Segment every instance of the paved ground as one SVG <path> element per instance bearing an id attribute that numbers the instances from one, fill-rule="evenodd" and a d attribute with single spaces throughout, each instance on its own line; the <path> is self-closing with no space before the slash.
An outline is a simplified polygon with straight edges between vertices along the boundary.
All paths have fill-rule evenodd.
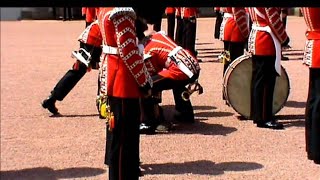
<path id="1" fill-rule="evenodd" d="M 48 112 L 41 108 L 40 103 L 49 93 L 55 84 L 71 66 L 73 61 L 70 57 L 71 51 L 79 48 L 76 39 L 85 26 L 84 21 L 21 21 L 19 22 L 1 22 L 1 179 L 53 179 L 107 179 L 107 169 L 104 165 L 105 127 L 104 122 L 98 119 L 95 107 L 96 80 L 97 72 L 92 71 L 86 75 L 64 101 L 56 103 L 63 116 L 54 118 Z M 305 26 L 302 17 L 288 17 L 288 32 L 290 36 L 292 49 L 283 53 L 289 56 L 290 61 L 281 62 L 290 79 L 290 94 L 287 102 L 278 114 L 279 121 L 285 124 L 285 130 L 278 131 L 256 128 L 251 121 L 242 121 L 237 119 L 238 114 L 231 108 L 225 105 L 221 98 L 222 78 L 222 64 L 217 62 L 217 57 L 223 47 L 221 42 L 213 38 L 214 18 L 198 18 L 197 47 L 200 58 L 204 61 L 201 65 L 202 70 L 200 81 L 204 88 L 204 93 L 200 95 L 194 94 L 191 98 L 195 111 L 197 122 L 192 125 L 178 125 L 175 130 L 167 134 L 147 135 L 141 135 L 141 158 L 145 172 L 144 180 L 168 180 L 247 179 L 276 179 L 299 180 L 303 179 L 320 180 L 320 167 L 314 164 L 306 158 L 304 133 L 304 110 L 307 93 L 308 77 L 308 69 L 302 65 L 301 61 L 303 52 Z M 173 101 L 172 92 L 163 92 L 163 104 L 167 117 L 172 117 Z M 162 28 L 166 29 L 165 19 Z"/>

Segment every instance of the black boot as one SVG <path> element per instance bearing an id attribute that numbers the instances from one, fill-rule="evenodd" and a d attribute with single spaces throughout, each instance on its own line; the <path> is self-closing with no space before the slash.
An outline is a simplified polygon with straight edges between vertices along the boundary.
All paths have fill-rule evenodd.
<path id="1" fill-rule="evenodd" d="M 145 123 L 141 123 L 139 128 L 140 134 L 145 134 L 149 135 L 156 134 L 155 129 L 156 131 L 156 126 L 147 124 Z"/>
<path id="2" fill-rule="evenodd" d="M 283 124 L 280 123 L 275 121 L 270 121 L 266 122 L 257 122 L 257 127 L 262 128 L 277 129 L 277 130 L 281 129 L 285 129 L 284 128 Z"/>
<path id="3" fill-rule="evenodd" d="M 55 115 L 59 114 L 58 111 L 58 110 L 55 106 L 56 99 L 51 95 L 49 97 L 42 102 L 42 107 L 49 110 L 53 115 Z"/>

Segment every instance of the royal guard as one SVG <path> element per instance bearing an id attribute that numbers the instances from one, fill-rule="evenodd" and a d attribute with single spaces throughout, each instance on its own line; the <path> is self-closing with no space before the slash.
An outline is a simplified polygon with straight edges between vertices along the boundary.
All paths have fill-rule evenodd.
<path id="1" fill-rule="evenodd" d="M 100 57 L 102 50 L 101 46 L 102 42 L 102 38 L 98 24 L 94 22 L 85 29 L 80 35 L 78 39 L 80 43 L 80 47 L 78 51 L 72 52 L 72 57 L 76 59 L 72 67 L 72 69 L 68 70 L 66 74 L 60 79 L 51 92 L 50 96 L 42 102 L 43 108 L 48 109 L 51 113 L 55 115 L 59 114 L 57 109 L 55 105 L 56 101 L 62 101 L 76 85 L 84 75 L 92 69 L 98 70 L 99 68 Z M 99 90 L 99 82 L 98 84 L 98 92 Z"/>
<path id="2" fill-rule="evenodd" d="M 223 13 L 223 20 L 221 24 L 220 31 L 220 40 L 222 40 L 224 44 L 224 50 L 222 53 L 223 58 L 221 58 L 224 65 L 223 70 L 223 77 L 228 67 L 235 59 L 244 54 L 244 50 L 247 38 L 248 38 L 249 34 L 249 27 L 246 12 L 244 7 L 221 7 L 220 9 Z M 225 97 L 223 92 L 222 95 L 223 100 L 225 100 Z"/>
<path id="3" fill-rule="evenodd" d="M 320 93 L 319 95 L 320 89 L 320 17 L 320 8 L 309 7 L 300 8 L 301 10 L 307 26 L 306 37 L 307 38 L 304 53 L 303 63 L 309 67 L 309 86 L 307 102 L 306 107 L 305 122 L 306 148 L 308 159 L 313 160 L 315 164 L 320 164 Z"/>
<path id="4" fill-rule="evenodd" d="M 223 17 L 224 17 L 220 30 L 220 38 L 224 43 L 224 50 L 229 52 L 230 54 L 230 60 L 224 62 L 224 66 L 223 73 L 224 74 L 230 63 L 240 56 L 244 54 L 244 49 L 246 41 L 249 35 L 249 30 L 248 17 L 246 14 L 245 8 L 243 7 L 224 7 L 220 10 L 224 13 Z"/>
<path id="5" fill-rule="evenodd" d="M 82 15 L 85 17 L 86 27 L 88 26 L 97 19 L 97 16 L 99 8 L 95 7 L 82 7 Z"/>
<path id="6" fill-rule="evenodd" d="M 194 7 L 181 7 L 180 11 L 181 15 L 181 17 L 183 20 L 182 42 L 182 47 L 188 50 L 195 56 L 197 56 L 197 52 L 195 48 L 196 36 L 197 22 L 197 18 L 199 13 L 199 9 Z"/>
<path id="7" fill-rule="evenodd" d="M 157 109 L 159 101 L 158 95 L 164 90 L 173 90 L 175 105 L 175 111 L 176 109 L 175 117 L 177 121 L 181 122 L 194 123 L 194 114 L 192 105 L 189 97 L 183 97 L 183 93 L 190 93 L 186 87 L 188 85 L 194 83 L 196 88 L 201 88 L 200 84 L 196 83 L 200 73 L 200 67 L 197 59 L 192 53 L 178 45 L 162 31 L 158 32 L 152 33 L 143 40 L 144 44 L 144 55 L 145 63 L 149 72 L 152 76 L 153 82 L 152 93 L 157 98 L 146 98 L 142 99 L 143 112 L 143 119 L 140 128 L 140 133 L 151 134 L 155 133 L 157 127 L 161 122 L 161 116 L 157 116 Z M 165 131 L 171 128 L 170 126 L 166 127 Z M 160 128 L 160 132 L 164 130 Z M 189 96 L 190 94 L 185 95 Z"/>
<path id="8" fill-rule="evenodd" d="M 106 103 L 106 116 L 107 128 L 106 126 L 107 135 L 105 161 L 109 168 L 109 180 L 115 180 L 125 179 L 135 180 L 139 179 L 139 146 L 140 104 L 140 98 L 147 97 L 151 95 L 152 80 L 143 61 L 143 56 L 138 47 L 137 40 L 135 23 L 136 19 L 136 14 L 133 8 L 125 7 L 110 7 L 99 9 L 98 21 L 100 30 L 103 38 L 103 51 L 101 59 L 100 76 L 101 85 L 100 94 Z"/>
<path id="9" fill-rule="evenodd" d="M 219 39 L 220 35 L 220 27 L 223 20 L 223 12 L 220 11 L 220 7 L 215 7 L 213 8 L 216 16 L 215 26 L 214 33 L 214 37 L 215 39 Z"/>
<path id="10" fill-rule="evenodd" d="M 276 77 L 281 75 L 281 46 L 286 46 L 289 42 L 289 38 L 286 32 L 280 17 L 279 8 L 273 7 L 269 8 L 259 7 L 250 7 L 249 12 L 253 23 L 252 28 L 248 42 L 248 47 L 249 51 L 252 55 L 252 78 L 251 107 L 252 105 L 251 114 L 254 123 L 256 123 L 258 127 L 262 128 L 279 129 L 283 129 L 283 125 L 277 122 L 273 114 L 273 97 Z"/>
<path id="11" fill-rule="evenodd" d="M 287 24 L 288 10 L 290 8 L 286 7 L 282 7 L 284 8 L 280 8 L 281 18 L 282 23 L 283 21 L 283 25 L 285 29 L 287 28 Z M 285 61 L 289 60 L 289 57 L 283 55 L 283 50 L 289 49 L 292 47 L 288 44 L 287 46 L 282 47 L 282 55 L 281 60 Z"/>
<path id="12" fill-rule="evenodd" d="M 174 40 L 175 24 L 175 12 L 176 8 L 174 7 L 166 7 L 165 12 L 165 13 L 167 17 L 167 35 L 173 40 Z"/>

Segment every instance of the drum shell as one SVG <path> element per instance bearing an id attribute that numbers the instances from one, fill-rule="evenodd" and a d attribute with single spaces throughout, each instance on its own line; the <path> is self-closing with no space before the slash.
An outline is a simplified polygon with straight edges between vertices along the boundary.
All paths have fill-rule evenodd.
<path id="1" fill-rule="evenodd" d="M 250 118 L 251 94 L 252 65 L 252 60 L 250 55 L 242 55 L 233 61 L 229 66 L 225 72 L 223 80 L 223 92 L 225 96 L 227 103 L 230 104 L 233 109 L 241 115 L 249 119 Z M 281 66 L 281 76 L 277 76 L 275 86 L 274 92 L 273 107 L 273 113 L 274 115 L 280 111 L 286 103 L 289 96 L 290 90 L 290 84 L 287 72 L 283 66 Z"/>

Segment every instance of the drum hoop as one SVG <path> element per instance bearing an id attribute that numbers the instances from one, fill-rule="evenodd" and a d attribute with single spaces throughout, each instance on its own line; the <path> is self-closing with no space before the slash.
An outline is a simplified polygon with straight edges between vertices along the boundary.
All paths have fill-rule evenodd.
<path id="1" fill-rule="evenodd" d="M 228 97 L 227 87 L 229 80 L 230 77 L 224 76 L 228 74 L 226 73 L 230 71 L 230 75 L 231 74 L 233 69 L 235 69 L 236 66 L 233 67 L 234 64 L 238 64 L 244 60 L 249 58 L 253 58 L 251 54 L 243 54 L 237 58 L 232 62 L 231 62 L 224 75 L 223 82 L 223 92 L 226 98 L 227 103 L 239 114 L 243 116 L 245 116 L 243 113 L 239 112 L 240 111 L 236 108 L 234 106 L 230 101 L 230 100 Z M 282 72 L 281 76 L 285 75 L 287 78 L 288 87 L 287 91 L 286 96 L 284 99 L 284 103 L 282 103 L 279 107 L 273 114 L 276 114 L 284 107 L 288 100 L 290 93 L 291 88 L 290 84 L 290 80 L 287 72 L 285 68 L 281 65 Z M 245 117 L 248 118 L 250 117 Z M 280 78 L 279 76 L 278 78 Z"/>

